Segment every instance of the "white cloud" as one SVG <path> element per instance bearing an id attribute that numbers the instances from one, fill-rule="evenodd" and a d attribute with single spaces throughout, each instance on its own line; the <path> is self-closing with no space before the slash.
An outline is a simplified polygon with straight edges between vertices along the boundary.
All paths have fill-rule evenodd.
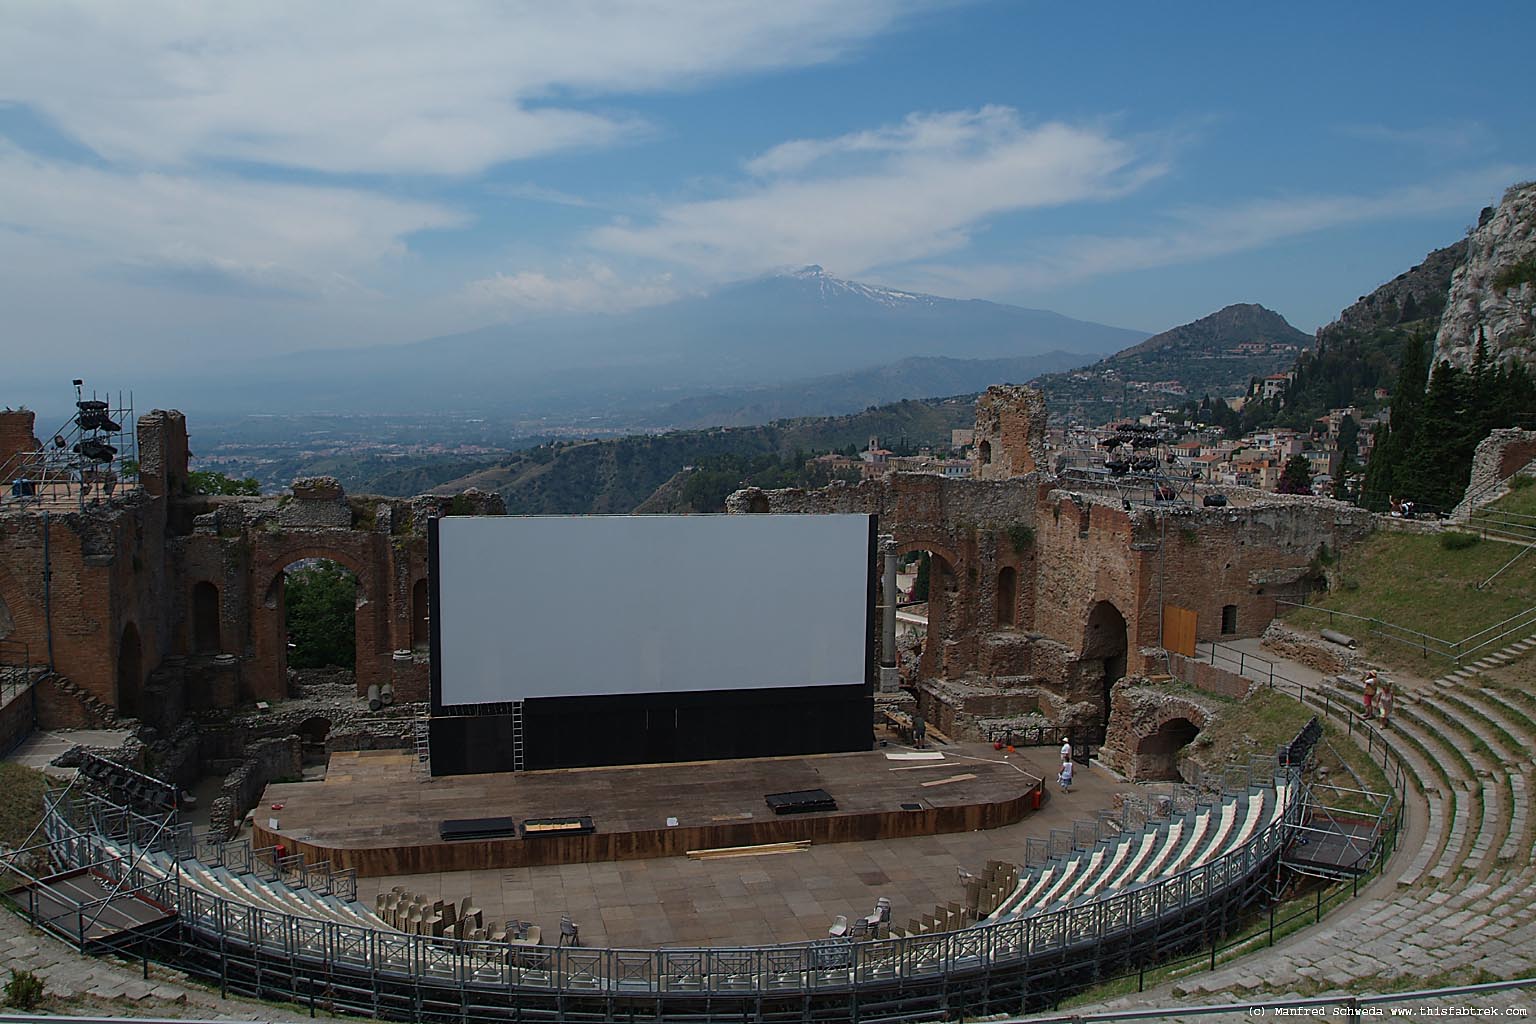
<path id="1" fill-rule="evenodd" d="M 931 257 L 963 247 L 988 219 L 1010 212 L 1102 199 L 1125 194 L 1164 171 L 1162 163 L 1144 158 L 1136 146 L 1097 127 L 1052 122 L 1026 126 L 1011 108 L 987 107 L 978 110 L 909 115 L 900 125 L 823 140 L 798 140 L 779 145 L 747 163 L 747 170 L 759 179 L 732 196 L 665 206 L 649 225 L 617 222 L 592 233 L 591 240 L 598 248 L 686 264 L 717 275 L 739 274 L 798 263 L 822 262 L 841 274 L 857 274 L 874 267 Z"/>
<path id="2" fill-rule="evenodd" d="M 886 274 L 883 280 L 904 287 L 927 287 L 976 296 L 999 296 L 1014 292 L 1045 289 L 1117 273 L 1184 264 L 1255 249 L 1290 238 L 1354 224 L 1441 215 L 1448 212 L 1473 211 L 1498 197 L 1509 182 L 1530 178 L 1533 168 L 1500 165 L 1434 182 L 1397 188 L 1374 195 L 1297 196 L 1254 200 L 1225 207 L 1184 207 L 1168 213 L 1161 228 L 1119 236 L 1078 236 L 1036 240 L 1031 246 L 1040 255 L 1013 263 L 916 265 Z"/>
<path id="3" fill-rule="evenodd" d="M 628 113 L 584 108 L 595 98 L 685 87 L 703 79 L 825 62 L 890 25 L 920 0 L 448 0 L 424 4 L 416 0 L 191 4 L 168 0 L 122 5 L 54 0 L 10 6 L 0 24 L 0 101 L 29 105 L 109 161 L 164 168 L 206 160 L 246 161 L 328 172 L 471 174 L 502 162 L 578 147 L 602 146 L 645 127 Z"/>
<path id="4" fill-rule="evenodd" d="M 592 264 L 564 274 L 551 275 L 541 271 L 526 271 L 496 275 L 471 282 L 465 289 L 466 296 L 472 303 L 492 310 L 502 317 L 521 313 L 556 312 L 610 312 L 663 303 L 678 296 L 669 274 L 641 281 L 622 279 L 612 268 L 601 264 Z"/>
<path id="5" fill-rule="evenodd" d="M 64 252 L 77 275 L 104 274 L 205 289 L 232 286 L 255 291 L 321 294 L 358 291 L 357 276 L 405 254 L 405 237 L 416 231 L 459 225 L 463 216 L 442 206 L 391 199 L 355 190 L 142 172 L 128 173 L 44 160 L 0 142 L 0 235 L 9 234 L 12 250 Z"/>

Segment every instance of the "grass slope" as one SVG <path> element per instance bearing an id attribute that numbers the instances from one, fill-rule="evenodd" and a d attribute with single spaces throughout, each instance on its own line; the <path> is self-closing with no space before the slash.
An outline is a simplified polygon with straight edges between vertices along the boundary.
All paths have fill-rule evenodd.
<path id="1" fill-rule="evenodd" d="M 1340 584 L 1305 610 L 1292 611 L 1284 617 L 1292 624 L 1313 630 L 1330 627 L 1330 618 L 1322 608 L 1378 619 L 1450 642 L 1466 638 L 1536 605 L 1536 557 L 1516 563 L 1485 590 L 1476 589 L 1521 550 L 1517 545 L 1482 540 L 1463 550 L 1445 550 L 1438 536 L 1381 531 L 1353 551 L 1334 569 Z M 1365 656 L 1425 677 L 1442 674 L 1451 664 L 1450 659 L 1372 633 L 1367 623 L 1338 616 L 1331 627 L 1356 637 Z"/>

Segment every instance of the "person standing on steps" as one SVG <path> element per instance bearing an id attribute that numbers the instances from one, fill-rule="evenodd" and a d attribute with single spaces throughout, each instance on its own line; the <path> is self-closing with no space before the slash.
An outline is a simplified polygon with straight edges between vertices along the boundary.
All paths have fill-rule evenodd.
<path id="1" fill-rule="evenodd" d="M 1368 720 L 1372 718 L 1374 710 L 1373 705 L 1378 690 L 1377 676 L 1374 670 L 1368 670 L 1364 675 L 1363 708 L 1364 717 Z"/>
<path id="2" fill-rule="evenodd" d="M 1382 728 L 1387 728 L 1394 698 L 1392 688 L 1389 682 L 1383 681 L 1377 692 L 1375 702 L 1378 712 L 1379 723 Z"/>

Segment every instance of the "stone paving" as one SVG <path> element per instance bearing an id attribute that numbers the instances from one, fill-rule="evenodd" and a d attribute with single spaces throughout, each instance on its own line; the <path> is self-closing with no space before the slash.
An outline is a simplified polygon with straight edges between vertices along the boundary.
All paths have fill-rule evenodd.
<path id="1" fill-rule="evenodd" d="M 76 770 L 53 767 L 51 761 L 76 746 L 103 748 L 116 748 L 125 743 L 134 733 L 129 730 L 60 730 L 54 731 L 37 730 L 4 760 L 42 771 L 57 778 L 72 778 Z"/>
<path id="2" fill-rule="evenodd" d="M 754 945 L 822 938 L 836 916 L 867 916 L 881 895 L 893 900 L 893 922 L 899 925 L 964 896 L 957 870 L 979 873 L 990 859 L 1021 862 L 1026 836 L 1045 837 L 1052 828 L 1068 828 L 1074 819 L 1092 820 L 1096 811 L 1110 806 L 1115 793 L 1147 789 L 1120 783 L 1098 764 L 1078 774 L 1071 793 L 1063 794 L 1051 783 L 1046 806 L 1016 824 L 998 829 L 875 842 L 816 844 L 803 852 L 712 860 L 692 860 L 682 857 L 499 870 L 359 878 L 359 900 L 372 907 L 375 894 L 399 884 L 414 892 L 456 902 L 469 895 L 489 920 L 531 920 L 551 935 L 563 913 L 579 923 L 583 944 L 632 948 L 674 945 Z M 1056 747 L 1020 749 L 1009 757 L 1028 773 L 1053 779 L 1059 759 Z M 980 743 L 943 747 L 951 756 L 999 759 L 1005 756 Z"/>
<path id="3" fill-rule="evenodd" d="M 1073 1011 L 1143 1009 L 1185 1003 L 1233 1003 L 1296 996 L 1383 992 L 1480 980 L 1525 978 L 1536 975 L 1536 871 L 1530 810 L 1532 744 L 1536 741 L 1536 701 L 1521 692 L 1485 689 L 1474 674 L 1459 674 L 1428 682 L 1393 672 L 1396 707 L 1390 727 L 1375 733 L 1403 755 L 1420 792 L 1409 794 L 1408 817 L 1398 852 L 1380 879 L 1312 927 L 1213 971 L 1195 973 L 1145 992 Z M 1252 640 L 1229 645 L 1276 662 L 1275 672 L 1359 708 L 1361 681 L 1324 676 L 1297 663 L 1279 659 Z M 1454 997 L 1439 1001 L 1442 1007 L 1499 1007 L 1536 1012 L 1536 988 L 1478 997 Z M 1483 812 L 1491 805 L 1501 809 L 1494 816 Z M 1431 816 L 1436 800 L 1442 813 Z"/>
<path id="4" fill-rule="evenodd" d="M 306 1012 L 238 999 L 220 999 L 218 992 L 190 982 L 183 974 L 151 963 L 147 981 L 141 966 L 103 957 L 83 956 L 67 944 L 31 926 L 14 913 L 0 912 L 0 971 L 30 971 L 46 982 L 44 1010 L 54 1013 L 124 1017 L 159 1017 L 241 1021 L 296 1022 L 309 1019 Z"/>

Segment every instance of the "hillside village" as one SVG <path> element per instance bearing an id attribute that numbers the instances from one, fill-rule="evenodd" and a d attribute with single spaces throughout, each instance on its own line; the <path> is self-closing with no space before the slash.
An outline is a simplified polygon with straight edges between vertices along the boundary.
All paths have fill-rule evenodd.
<path id="1" fill-rule="evenodd" d="M 1173 406 L 1126 421 L 1098 426 L 1053 426 L 1046 431 L 1045 445 L 1058 471 L 1074 469 L 1109 480 L 1138 473 L 1164 482 L 1195 485 L 1206 491 L 1221 487 L 1241 487 L 1280 492 L 1287 464 L 1297 457 L 1303 460 L 1310 486 L 1305 493 L 1328 496 L 1355 492 L 1375 442 L 1375 428 L 1390 419 L 1388 409 L 1367 416 L 1354 406 L 1332 409 L 1317 418 L 1310 432 L 1280 426 L 1251 431 L 1233 440 L 1220 427 L 1190 423 L 1183 409 Z M 926 473 L 953 479 L 972 477 L 976 460 L 972 430 L 956 429 L 947 449 L 927 445 L 908 455 L 896 454 L 874 436 L 858 454 L 830 453 L 810 459 L 806 465 L 832 473 L 858 472 L 860 479 L 878 478 L 889 473 Z M 1118 453 L 1128 425 L 1141 428 L 1153 441 L 1125 457 Z M 1290 374 L 1278 374 L 1261 382 L 1267 397 L 1281 394 Z M 1231 399 L 1228 404 L 1237 412 L 1247 399 Z"/>

